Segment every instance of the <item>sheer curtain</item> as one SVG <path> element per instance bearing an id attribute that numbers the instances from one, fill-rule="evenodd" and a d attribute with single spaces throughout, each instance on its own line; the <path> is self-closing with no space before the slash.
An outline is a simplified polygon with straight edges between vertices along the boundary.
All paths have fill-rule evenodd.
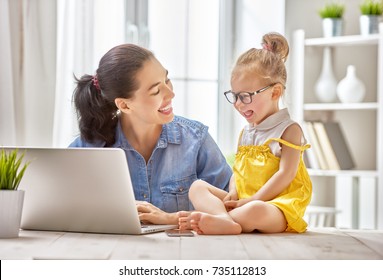
<path id="1" fill-rule="evenodd" d="M 103 54 L 115 45 L 123 43 L 125 34 L 124 17 L 124 0 L 118 0 L 110 1 L 104 0 L 68 0 L 64 1 L 58 1 L 57 18 L 57 56 L 55 100 L 54 108 L 53 145 L 60 147 L 67 147 L 72 140 L 78 135 L 77 122 L 72 102 L 72 96 L 75 85 L 73 75 L 79 78 L 84 74 L 94 74 L 98 66 L 98 63 Z"/>
<path id="2" fill-rule="evenodd" d="M 41 0 L 0 0 L 0 32 L 1 36 L 0 57 L 0 145 L 40 146 L 45 147 L 57 146 L 64 147 L 68 146 L 77 133 L 77 122 L 71 100 L 75 85 L 73 75 L 93 74 L 98 66 L 98 62 L 102 55 L 113 46 L 124 42 L 125 34 L 124 16 L 125 18 L 124 0 L 67 0 L 63 1 Z"/>
<path id="3" fill-rule="evenodd" d="M 56 5 L 55 1 L 44 0 L 36 1 L 19 0 L 15 1 L 0 0 L 0 28 L 2 40 L 0 45 L 0 77 L 0 145 L 21 145 L 38 146 L 51 144 L 51 132 L 53 113 L 52 101 L 54 97 L 54 69 L 55 61 L 50 58 L 55 55 L 55 15 Z"/>
<path id="4" fill-rule="evenodd" d="M 93 31 L 92 26 L 94 19 L 93 5 L 91 0 L 67 0 L 58 2 L 57 13 L 57 54 L 56 77 L 54 112 L 53 139 L 53 146 L 67 146 L 77 133 L 76 119 L 71 100 L 74 87 L 74 79 L 73 75 L 83 75 L 80 73 L 87 73 L 92 74 L 93 65 L 92 60 L 93 49 L 92 45 L 93 37 Z"/>
<path id="5" fill-rule="evenodd" d="M 16 130 L 15 101 L 13 81 L 13 72 L 18 70 L 13 68 L 12 57 L 11 35 L 10 20 L 10 9 L 8 1 L 4 0 L 0 0 L 0 33 L 2 37 L 2 42 L 0 45 L 0 118 L 0 145 L 11 145 L 16 143 Z"/>

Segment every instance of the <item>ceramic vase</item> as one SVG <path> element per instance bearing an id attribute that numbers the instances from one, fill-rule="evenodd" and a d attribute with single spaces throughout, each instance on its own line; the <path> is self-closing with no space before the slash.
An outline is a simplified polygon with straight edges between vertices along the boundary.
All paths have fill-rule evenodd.
<path id="1" fill-rule="evenodd" d="M 323 50 L 323 57 L 322 68 L 321 73 L 315 85 L 315 92 L 317 99 L 321 102 L 332 102 L 336 101 L 337 96 L 336 89 L 337 85 L 337 81 L 333 72 L 332 65 L 331 48 L 326 46 Z"/>
<path id="2" fill-rule="evenodd" d="M 356 71 L 355 66 L 351 65 L 350 64 L 347 68 L 347 72 L 345 78 L 341 80 L 337 86 L 337 94 L 340 101 L 344 103 L 355 103 L 363 101 L 363 100 L 365 96 L 365 86 L 361 80 L 356 76 Z"/>
<path id="3" fill-rule="evenodd" d="M 19 235 L 20 226 L 24 199 L 24 190 L 1 190 L 0 193 L 0 238 L 17 238 Z"/>

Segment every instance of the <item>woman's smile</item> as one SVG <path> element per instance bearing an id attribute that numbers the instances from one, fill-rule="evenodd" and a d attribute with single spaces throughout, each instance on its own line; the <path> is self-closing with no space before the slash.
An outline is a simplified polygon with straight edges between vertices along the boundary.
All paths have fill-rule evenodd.
<path id="1" fill-rule="evenodd" d="M 166 105 L 158 110 L 159 112 L 167 115 L 171 114 L 173 110 L 171 102 L 170 104 Z"/>

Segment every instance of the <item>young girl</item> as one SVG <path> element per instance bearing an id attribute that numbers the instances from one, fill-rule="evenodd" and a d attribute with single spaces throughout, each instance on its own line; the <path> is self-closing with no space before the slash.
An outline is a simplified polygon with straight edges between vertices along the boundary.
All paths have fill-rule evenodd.
<path id="1" fill-rule="evenodd" d="M 302 159 L 303 151 L 309 147 L 305 139 L 299 124 L 291 120 L 287 109 L 279 109 L 279 101 L 285 89 L 287 75 L 284 63 L 288 57 L 289 47 L 287 41 L 283 36 L 277 33 L 270 33 L 263 36 L 262 49 L 252 48 L 240 56 L 232 72 L 231 82 L 232 90 L 225 92 L 226 98 L 246 120 L 249 124 L 243 129 L 239 138 L 238 148 L 233 169 L 234 173 L 229 186 L 229 192 L 215 188 L 210 184 L 201 180 L 194 182 L 189 191 L 189 197 L 196 211 L 191 213 L 180 212 L 179 224 L 181 229 L 186 228 L 189 221 L 193 230 L 200 234 L 236 234 L 255 231 L 267 233 L 290 232 L 305 232 L 307 225 L 303 218 L 306 207 L 310 202 L 312 191 L 312 184 Z"/>

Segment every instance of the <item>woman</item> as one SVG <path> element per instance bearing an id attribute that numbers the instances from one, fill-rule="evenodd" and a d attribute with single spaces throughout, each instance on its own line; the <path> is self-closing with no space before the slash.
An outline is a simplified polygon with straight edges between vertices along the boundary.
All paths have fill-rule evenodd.
<path id="1" fill-rule="evenodd" d="M 80 135 L 69 147 L 111 147 L 124 149 L 127 158 L 141 221 L 156 224 L 178 224 L 178 211 L 188 211 L 193 209 L 188 197 L 189 186 L 197 179 L 202 179 L 221 189 L 227 190 L 232 171 L 218 147 L 208 132 L 208 128 L 204 124 L 173 115 L 172 100 L 175 95 L 167 71 L 149 50 L 132 44 L 125 44 L 114 47 L 102 57 L 95 75 L 83 75 L 80 79 L 76 78 L 77 84 L 73 97 L 79 121 Z"/>

